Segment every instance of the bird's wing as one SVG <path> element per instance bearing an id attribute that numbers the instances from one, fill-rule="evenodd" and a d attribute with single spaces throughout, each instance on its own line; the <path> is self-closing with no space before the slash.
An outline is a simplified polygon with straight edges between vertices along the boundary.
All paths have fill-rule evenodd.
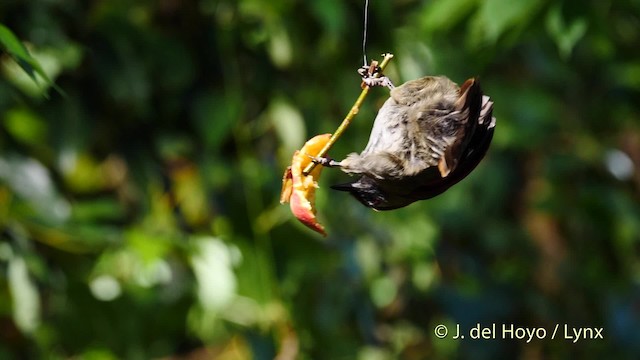
<path id="1" fill-rule="evenodd" d="M 460 96 L 455 102 L 453 111 L 439 122 L 441 135 L 440 141 L 444 144 L 444 152 L 438 163 L 438 168 L 442 177 L 447 177 L 457 166 L 475 131 L 480 115 L 480 111 L 482 103 L 482 93 L 478 82 L 474 79 L 468 79 L 461 87 L 459 91 Z"/>

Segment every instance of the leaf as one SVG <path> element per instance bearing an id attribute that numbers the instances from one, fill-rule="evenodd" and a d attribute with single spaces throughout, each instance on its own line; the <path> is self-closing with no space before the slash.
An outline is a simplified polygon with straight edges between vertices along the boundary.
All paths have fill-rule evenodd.
<path id="1" fill-rule="evenodd" d="M 30 55 L 27 49 L 21 41 L 4 25 L 0 24 L 0 42 L 7 52 L 12 55 L 23 70 L 31 77 L 34 82 L 38 83 L 35 73 L 41 76 L 49 85 L 53 85 L 53 84 L 37 60 Z"/>
<path id="2" fill-rule="evenodd" d="M 511 28 L 517 26 L 521 26 L 526 23 L 528 19 L 533 19 L 536 13 L 543 2 L 536 0 L 523 0 L 519 1 L 505 0 L 485 0 L 482 4 L 475 17 L 471 25 L 470 30 L 472 41 L 476 44 L 491 43 L 495 43 L 501 35 Z"/>
<path id="3" fill-rule="evenodd" d="M 612 65 L 609 72 L 612 79 L 620 86 L 627 87 L 636 90 L 640 89 L 640 62 L 630 62 L 617 64 Z"/>
<path id="4" fill-rule="evenodd" d="M 293 51 L 290 37 L 285 27 L 279 23 L 273 23 L 270 33 L 270 37 L 267 49 L 273 63 L 277 68 L 284 69 L 289 67 L 293 59 Z"/>
<path id="5" fill-rule="evenodd" d="M 428 6 L 425 7 L 422 14 L 421 24 L 428 32 L 439 31 L 446 31 L 458 24 L 464 17 L 468 15 L 477 4 L 478 0 L 450 0 L 448 1 L 436 1 L 430 2 Z"/>
<path id="6" fill-rule="evenodd" d="M 216 149 L 222 145 L 226 137 L 230 135 L 233 125 L 237 122 L 242 110 L 242 99 L 240 95 L 232 91 L 222 94 L 215 92 L 211 92 L 203 93 L 194 100 L 191 111 L 195 125 L 199 130 L 209 147 Z"/>
<path id="7" fill-rule="evenodd" d="M 571 54 L 573 49 L 577 43 L 586 33 L 588 25 L 587 21 L 583 18 L 576 19 L 567 26 L 562 16 L 561 6 L 558 5 L 551 8 L 547 14 L 545 25 L 548 32 L 555 42 L 561 57 L 566 60 Z"/>
<path id="8" fill-rule="evenodd" d="M 346 5 L 344 2 L 337 0 L 327 0 L 323 1 L 318 1 L 308 2 L 311 10 L 318 21 L 323 27 L 326 32 L 333 34 L 338 34 L 342 32 L 347 22 L 346 19 Z"/>
<path id="9" fill-rule="evenodd" d="M 197 282 L 197 297 L 200 304 L 205 310 L 214 312 L 222 310 L 233 301 L 237 291 L 237 281 L 233 268 L 240 260 L 240 254 L 235 247 L 226 244 L 217 238 L 206 236 L 194 238 L 195 242 L 194 253 L 191 257 L 190 260 Z"/>
<path id="10" fill-rule="evenodd" d="M 7 131 L 15 138 L 19 141 L 29 145 L 36 146 L 41 145 L 46 141 L 47 129 L 47 123 L 36 113 L 27 108 L 20 107 L 9 110 L 5 113 L 4 124 Z"/>
<path id="11" fill-rule="evenodd" d="M 56 224 L 60 224 L 68 219 L 71 211 L 71 204 L 61 195 L 56 187 L 49 171 L 42 163 L 34 159 L 16 156 L 9 157 L 0 157 L 0 181 L 3 181 L 13 192 L 27 203 L 32 210 L 39 215 L 41 220 Z"/>
<path id="12" fill-rule="evenodd" d="M 288 101 L 284 99 L 274 99 L 271 103 L 268 109 L 268 116 L 279 138 L 283 145 L 283 152 L 290 155 L 304 140 L 306 129 L 303 117 L 299 110 Z"/>
<path id="13" fill-rule="evenodd" d="M 16 256 L 11 259 L 8 268 L 8 279 L 13 305 L 13 318 L 16 325 L 23 333 L 28 334 L 32 333 L 36 330 L 40 323 L 40 303 L 38 291 L 35 285 L 29 276 L 27 265 L 22 257 Z"/>

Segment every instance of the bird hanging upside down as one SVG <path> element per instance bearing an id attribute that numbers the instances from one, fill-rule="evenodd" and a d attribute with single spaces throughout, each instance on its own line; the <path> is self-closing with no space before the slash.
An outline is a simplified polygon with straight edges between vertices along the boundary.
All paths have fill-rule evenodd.
<path id="1" fill-rule="evenodd" d="M 339 162 L 326 158 L 314 158 L 313 160 L 325 166 L 338 167 L 347 174 L 360 176 L 356 181 L 332 186 L 333 189 L 349 192 L 365 206 L 378 210 L 391 210 L 406 206 L 416 201 L 435 197 L 463 179 L 474 169 L 484 156 L 492 140 L 496 120 L 492 115 L 493 103 L 488 96 L 483 96 L 477 79 L 469 79 L 460 87 L 444 76 L 427 76 L 395 87 L 387 80 L 364 79 L 368 85 L 385 85 L 391 89 L 390 96 L 378 112 L 367 146 L 360 154 L 352 153 Z"/>

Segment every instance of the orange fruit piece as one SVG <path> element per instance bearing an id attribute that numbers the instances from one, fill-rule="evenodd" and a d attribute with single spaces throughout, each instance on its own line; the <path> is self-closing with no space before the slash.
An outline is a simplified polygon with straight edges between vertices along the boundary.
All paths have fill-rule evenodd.
<path id="1" fill-rule="evenodd" d="M 322 134 L 314 137 L 307 141 L 302 148 L 294 153 L 291 166 L 287 167 L 283 176 L 283 182 L 280 200 L 282 204 L 289 202 L 291 210 L 294 215 L 298 220 L 311 229 L 325 236 L 327 236 L 323 226 L 317 221 L 315 203 L 315 191 L 319 187 L 317 181 L 324 167 L 318 164 L 309 175 L 304 175 L 303 170 L 311 161 L 310 157 L 317 156 L 320 151 L 330 139 L 331 134 Z"/>

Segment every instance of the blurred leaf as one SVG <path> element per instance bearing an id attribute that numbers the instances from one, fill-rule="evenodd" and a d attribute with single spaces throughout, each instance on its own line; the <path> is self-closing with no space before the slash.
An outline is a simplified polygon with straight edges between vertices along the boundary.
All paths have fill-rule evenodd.
<path id="1" fill-rule="evenodd" d="M 202 94 L 196 98 L 192 106 L 192 115 L 196 126 L 199 130 L 207 144 L 210 148 L 215 149 L 221 145 L 223 140 L 227 138 L 233 127 L 240 121 L 240 117 L 243 100 L 238 94 L 232 92 L 224 94 L 209 92 Z"/>
<path id="2" fill-rule="evenodd" d="M 587 21 L 583 18 L 576 19 L 567 26 L 564 21 L 562 13 L 562 9 L 560 5 L 556 5 L 548 11 L 545 24 L 548 32 L 555 41 L 561 57 L 566 60 L 570 56 L 573 49 L 579 40 L 583 38 L 587 30 Z"/>
<path id="3" fill-rule="evenodd" d="M 42 145 L 46 139 L 47 131 L 47 125 L 39 115 L 27 108 L 16 108 L 6 112 L 4 120 L 4 124 L 8 132 L 17 139 L 32 146 Z"/>
<path id="4" fill-rule="evenodd" d="M 240 260 L 237 248 L 229 247 L 224 243 L 216 238 L 208 237 L 201 237 L 195 241 L 195 252 L 191 258 L 191 263 L 196 276 L 199 302 L 202 307 L 208 312 L 218 312 L 224 309 L 232 300 L 236 293 L 236 278 L 233 272 L 233 266 Z"/>
<path id="5" fill-rule="evenodd" d="M 469 15 L 474 8 L 483 1 L 473 0 L 451 0 L 447 1 L 429 1 L 422 12 L 421 25 L 427 32 L 446 31 L 458 24 L 465 16 Z"/>
<path id="6" fill-rule="evenodd" d="M 269 119 L 277 134 L 282 144 L 282 150 L 285 156 L 292 156 L 294 151 L 300 148 L 305 141 L 306 129 L 302 114 L 287 100 L 279 98 L 272 101 L 269 107 L 268 112 Z"/>
<path id="7" fill-rule="evenodd" d="M 58 75 L 62 68 L 70 67 L 74 67 L 78 65 L 81 57 L 79 48 L 69 42 L 62 49 L 46 49 L 42 51 L 29 51 L 8 28 L 0 23 L 0 43 L 11 56 L 17 61 L 11 62 L 2 59 L 1 64 L 5 73 L 22 91 L 32 96 L 41 95 L 47 97 L 47 88 L 52 87 L 62 95 L 66 95 L 55 83 L 53 80 Z M 22 68 L 22 72 L 16 71 L 15 64 Z M 28 77 L 31 81 L 26 81 Z"/>
<path id="8" fill-rule="evenodd" d="M 526 25 L 528 21 L 534 17 L 537 11 L 544 2 L 537 0 L 523 0 L 519 1 L 503 0 L 486 0 L 481 2 L 480 7 L 471 24 L 470 32 L 470 36 L 474 44 L 478 45 L 482 45 L 486 43 L 492 44 L 496 43 L 500 36 L 513 27 Z"/>
<path id="9" fill-rule="evenodd" d="M 329 0 L 310 3 L 311 10 L 329 33 L 336 34 L 340 33 L 343 31 L 346 21 L 346 11 L 344 2 L 337 0 Z"/>
<path id="10" fill-rule="evenodd" d="M 94 222 L 104 220 L 116 220 L 120 219 L 124 216 L 125 212 L 122 206 L 116 201 L 110 198 L 104 198 L 102 199 L 98 199 L 86 201 L 78 201 L 73 204 L 72 215 L 73 220 L 79 222 Z"/>
<path id="11" fill-rule="evenodd" d="M 61 223 L 67 220 L 71 212 L 70 204 L 59 194 L 52 180 L 48 170 L 39 162 L 33 159 L 20 157 L 4 158 L 0 157 L 0 180 L 8 184 L 13 191 L 27 201 L 29 207 L 47 221 L 54 223 Z"/>
<path id="12" fill-rule="evenodd" d="M 25 262 L 22 257 L 16 255 L 9 261 L 8 272 L 8 280 L 11 293 L 13 308 L 13 318 L 17 327 L 25 334 L 31 334 L 37 329 L 41 321 L 41 309 L 39 295 L 37 288 L 31 279 Z"/>
<path id="13" fill-rule="evenodd" d="M 357 360 L 388 360 L 395 359 L 393 355 L 390 351 L 383 348 L 371 346 L 367 346 L 359 350 Z"/>
<path id="14" fill-rule="evenodd" d="M 356 244 L 356 257 L 365 278 L 372 278 L 377 275 L 380 270 L 381 256 L 380 251 L 372 239 L 360 239 Z"/>
<path id="15" fill-rule="evenodd" d="M 397 287 L 392 278 L 386 277 L 381 277 L 381 278 L 374 280 L 371 287 L 371 297 L 374 304 L 380 308 L 387 306 L 394 300 L 397 294 Z"/>
<path id="16" fill-rule="evenodd" d="M 173 170 L 171 175 L 174 182 L 176 201 L 180 207 L 185 220 L 189 225 L 194 226 L 207 223 L 209 215 L 209 211 L 206 200 L 206 193 L 203 187 L 200 175 L 196 167 L 191 164 L 185 164 Z"/>
<path id="17" fill-rule="evenodd" d="M 393 241 L 390 245 L 386 252 L 387 259 L 391 261 L 408 260 L 413 259 L 418 260 L 429 254 L 433 253 L 433 247 L 439 235 L 439 230 L 436 224 L 431 218 L 422 216 L 411 216 L 406 213 L 404 217 L 399 212 L 397 217 L 384 219 L 385 228 L 394 230 L 392 234 Z"/>
<path id="18" fill-rule="evenodd" d="M 620 64 L 616 64 L 611 67 L 611 76 L 619 85 L 631 88 L 632 89 L 640 89 L 640 62 L 633 61 L 626 63 Z"/>
<path id="19" fill-rule="evenodd" d="M 89 287 L 94 297 L 99 300 L 104 301 L 112 301 L 119 297 L 123 293 L 119 282 L 113 276 L 107 275 L 102 275 L 90 280 Z"/>
<path id="20" fill-rule="evenodd" d="M 81 358 L 84 360 L 116 360 L 119 358 L 107 349 L 92 349 L 82 353 Z"/>
<path id="21" fill-rule="evenodd" d="M 416 264 L 413 270 L 413 275 L 412 280 L 414 285 L 418 290 L 422 291 L 426 291 L 431 288 L 438 279 L 438 275 L 439 276 L 437 267 L 433 264 L 426 262 Z"/>
<path id="22" fill-rule="evenodd" d="M 163 258 L 168 255 L 171 250 L 171 243 L 170 239 L 160 236 L 160 235 L 148 232 L 141 229 L 132 229 L 126 232 L 125 237 L 128 244 L 139 256 L 144 262 L 152 262 Z"/>
<path id="23" fill-rule="evenodd" d="M 39 74 L 46 82 L 47 84 L 51 84 L 51 82 L 37 60 L 31 56 L 26 48 L 10 30 L 4 25 L 0 24 L 0 44 L 4 47 L 7 52 L 16 58 L 17 62 L 33 81 L 37 83 L 35 73 Z"/>
<path id="24" fill-rule="evenodd" d="M 291 40 L 290 42 L 290 37 L 285 27 L 279 23 L 275 23 L 271 26 L 274 28 L 270 31 L 270 36 L 268 50 L 270 56 L 275 66 L 281 69 L 287 68 L 291 63 L 293 58 Z"/>
<path id="25" fill-rule="evenodd" d="M 79 193 L 88 193 L 103 189 L 108 185 L 108 177 L 106 176 L 104 164 L 99 163 L 97 160 L 86 153 L 68 153 L 66 159 L 64 176 L 67 186 Z"/>

